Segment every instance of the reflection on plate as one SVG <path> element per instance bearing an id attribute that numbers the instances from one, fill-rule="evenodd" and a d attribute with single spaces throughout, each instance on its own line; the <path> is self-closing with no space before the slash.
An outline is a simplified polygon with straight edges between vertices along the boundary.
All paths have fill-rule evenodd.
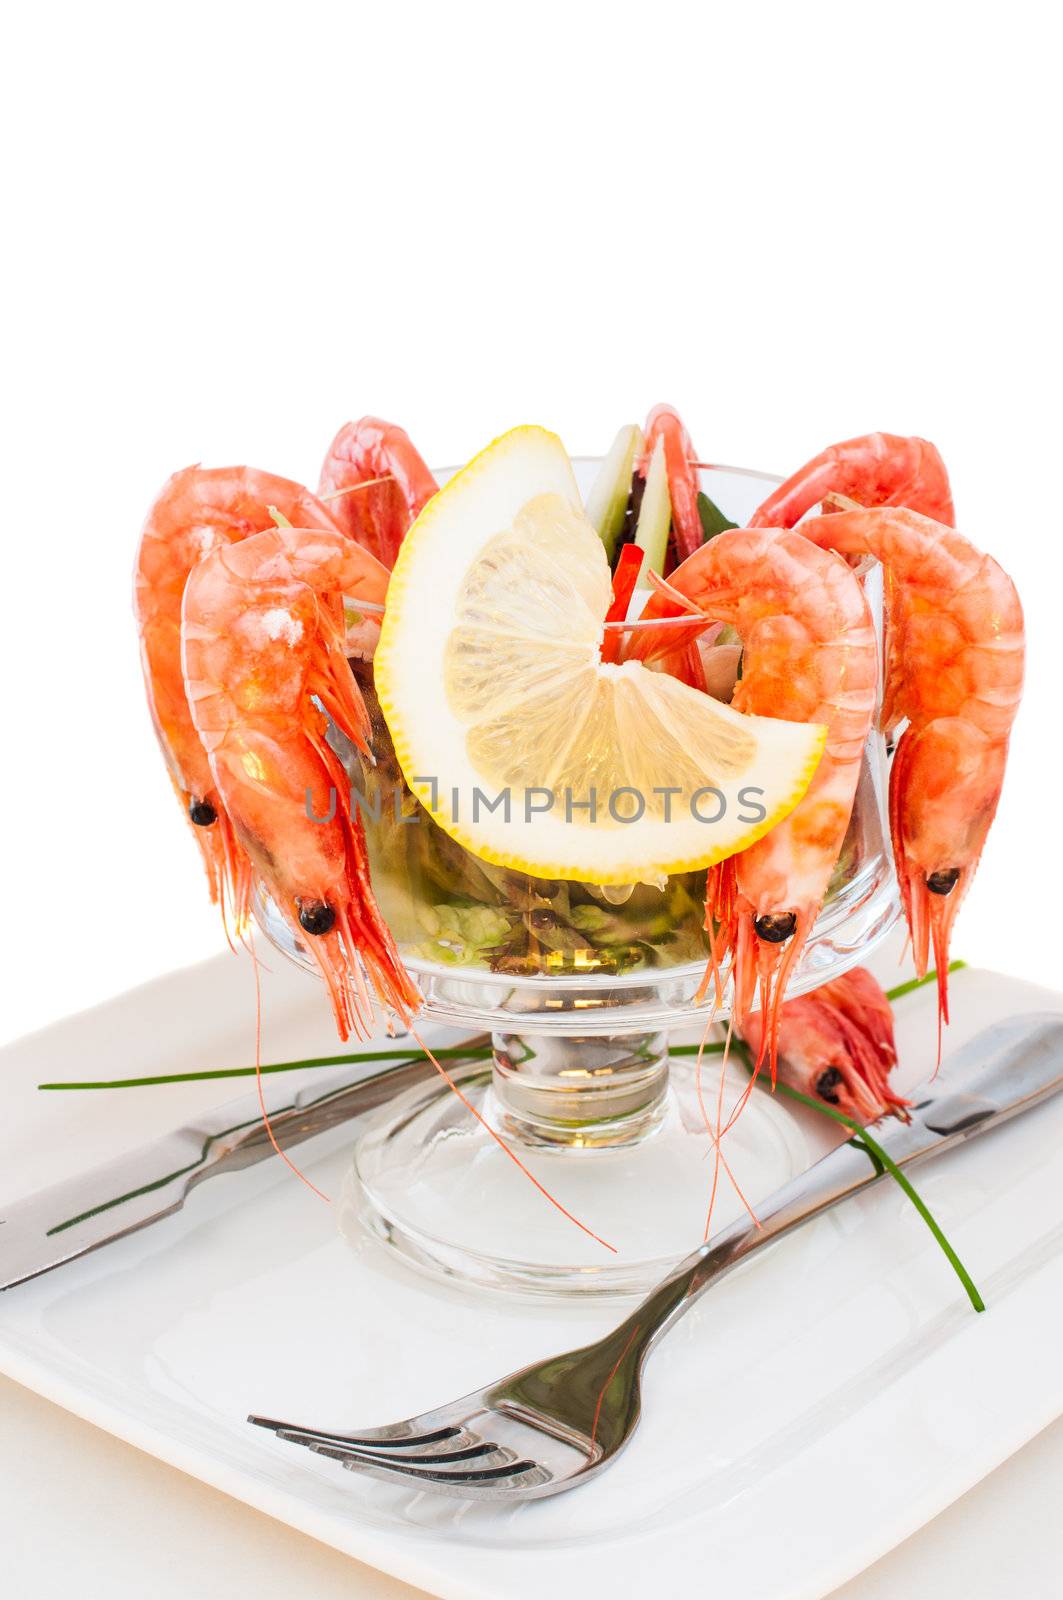
<path id="1" fill-rule="evenodd" d="M 0 1368 L 133 1443 L 317 1537 L 441 1596 L 562 1600 L 624 1583 L 633 1563 L 653 1564 L 661 1592 L 679 1593 L 712 1563 L 714 1587 L 731 1600 L 821 1596 L 901 1540 L 1052 1419 L 1062 1407 L 1063 1377 L 1054 1358 L 1063 1275 L 1063 1199 L 1055 1169 L 1063 1122 L 1063 1099 L 926 1169 L 919 1185 L 983 1290 L 990 1312 L 977 1319 L 925 1228 L 893 1186 L 882 1187 L 822 1219 L 716 1287 L 655 1354 L 647 1371 L 645 1420 L 631 1448 L 609 1472 L 574 1494 L 503 1512 L 369 1483 L 246 1426 L 248 1410 L 329 1423 L 374 1424 L 425 1409 L 548 1352 L 596 1335 L 617 1317 L 617 1305 L 557 1304 L 443 1288 L 392 1262 L 367 1238 L 352 1252 L 332 1213 L 273 1162 L 203 1185 L 178 1216 L 0 1298 Z M 244 1062 L 250 1053 L 249 989 L 225 957 L 134 992 L 2 1052 L 7 1111 L 0 1137 L 0 1202 L 63 1176 L 74 1149 L 86 1167 L 236 1092 L 232 1082 L 79 1097 L 36 1095 L 41 1078 Z M 265 980 L 267 1059 L 331 1045 L 315 987 L 283 964 Z M 1063 1007 L 1063 999 L 1010 979 L 968 970 L 957 975 L 951 1047 L 1003 1012 Z M 928 989 L 898 1003 L 903 1088 L 924 1077 L 934 1061 L 933 997 Z M 350 1127 L 301 1148 L 301 1162 L 316 1184 L 338 1197 L 352 1142 Z M 820 1120 L 802 1113 L 800 1132 L 813 1156 L 825 1146 Z M 888 952 L 875 966 L 893 982 L 898 968 Z"/>

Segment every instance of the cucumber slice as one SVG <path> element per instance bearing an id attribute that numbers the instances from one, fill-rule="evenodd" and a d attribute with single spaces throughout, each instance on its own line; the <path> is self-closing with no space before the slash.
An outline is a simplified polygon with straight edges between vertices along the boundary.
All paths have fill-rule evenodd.
<path id="1" fill-rule="evenodd" d="M 658 436 L 649 464 L 635 536 L 635 544 L 646 554 L 638 581 L 638 588 L 650 587 L 649 570 L 663 576 L 671 524 L 671 505 L 668 487 L 663 438 Z"/>
<path id="2" fill-rule="evenodd" d="M 599 533 L 611 563 L 627 507 L 636 457 L 642 442 L 641 429 L 636 425 L 625 425 L 618 432 L 611 448 L 587 497 L 585 508 L 586 516 Z"/>

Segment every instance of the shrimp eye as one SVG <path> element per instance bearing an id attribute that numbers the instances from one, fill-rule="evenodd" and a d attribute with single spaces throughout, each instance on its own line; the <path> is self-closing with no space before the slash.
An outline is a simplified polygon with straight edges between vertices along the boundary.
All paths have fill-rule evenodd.
<path id="1" fill-rule="evenodd" d="M 840 1103 L 840 1098 L 836 1091 L 838 1087 L 843 1081 L 843 1075 L 838 1068 L 832 1066 L 821 1073 L 815 1084 L 816 1093 L 828 1103 L 836 1105 Z"/>
<path id="2" fill-rule="evenodd" d="M 299 905 L 298 918 L 301 927 L 308 933 L 315 936 L 323 936 L 331 931 L 336 921 L 336 914 L 333 908 L 323 901 L 309 901 Z"/>
<path id="3" fill-rule="evenodd" d="M 194 799 L 189 804 L 189 814 L 191 822 L 198 827 L 208 827 L 214 824 L 218 818 L 215 808 L 209 801 Z"/>
<path id="4" fill-rule="evenodd" d="M 960 874 L 960 868 L 950 868 L 934 872 L 928 875 L 926 879 L 926 886 L 929 891 L 938 895 L 945 896 L 951 893 L 957 882 Z"/>
<path id="5" fill-rule="evenodd" d="M 768 914 L 755 919 L 754 925 L 757 935 L 764 941 L 770 943 L 782 943 L 792 935 L 796 926 L 796 914 L 792 912 Z"/>

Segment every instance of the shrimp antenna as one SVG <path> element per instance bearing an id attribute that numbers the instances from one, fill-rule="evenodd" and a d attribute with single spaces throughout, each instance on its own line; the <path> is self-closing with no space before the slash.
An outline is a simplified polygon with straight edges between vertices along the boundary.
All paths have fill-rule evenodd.
<path id="1" fill-rule="evenodd" d="M 700 618 L 706 616 L 701 608 L 650 568 L 647 574 L 653 589 L 666 597 L 681 607 L 684 612 Z"/>
<path id="2" fill-rule="evenodd" d="M 501 1149 L 550 1204 L 587 1235 L 612 1253 L 617 1254 L 616 1247 L 606 1241 L 578 1218 L 556 1199 L 523 1163 L 512 1148 L 478 1111 L 417 1032 L 411 1024 L 409 1031 L 431 1063 L 451 1090 Z"/>
<path id="3" fill-rule="evenodd" d="M 699 1045 L 695 1068 L 695 1085 L 697 1100 L 704 1124 L 713 1147 L 714 1159 L 713 1180 L 706 1217 L 704 1239 L 708 1239 L 715 1201 L 721 1164 L 737 1195 L 756 1227 L 762 1227 L 760 1222 L 737 1180 L 722 1150 L 722 1104 L 725 1079 L 733 1028 L 733 1019 L 729 1020 L 721 1069 L 718 1094 L 716 1124 L 714 1129 L 703 1095 L 703 1060 L 710 1030 L 714 1023 L 717 1006 L 714 1006 L 708 1017 Z"/>
<path id="4" fill-rule="evenodd" d="M 331 1199 L 311 1181 L 287 1155 L 281 1147 L 275 1135 L 265 1103 L 261 1066 L 262 1004 L 259 963 L 256 952 L 253 932 L 248 928 L 246 946 L 251 957 L 254 978 L 256 1009 L 255 1036 L 255 1065 L 256 1085 L 262 1121 L 271 1145 L 276 1153 L 297 1178 L 321 1200 L 330 1205 Z"/>
<path id="5" fill-rule="evenodd" d="M 357 493 L 376 485 L 394 481 L 394 474 L 386 474 L 365 480 L 356 484 L 324 494 L 319 497 L 323 503 L 328 503 L 337 499 Z"/>

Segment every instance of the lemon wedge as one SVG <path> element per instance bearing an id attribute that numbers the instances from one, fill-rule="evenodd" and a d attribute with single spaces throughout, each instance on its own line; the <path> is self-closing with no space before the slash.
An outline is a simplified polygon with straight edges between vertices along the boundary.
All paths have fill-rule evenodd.
<path id="1" fill-rule="evenodd" d="M 635 662 L 604 664 L 599 653 L 612 586 L 602 539 L 584 515 L 570 461 L 558 437 L 542 428 L 525 425 L 498 438 L 447 483 L 421 514 L 403 542 L 392 578 L 374 667 L 378 696 L 406 782 L 444 830 L 478 857 L 534 876 L 603 884 L 662 883 L 669 874 L 705 867 L 752 844 L 791 811 L 805 792 L 823 751 L 824 727 L 743 715 L 678 681 Z"/>

